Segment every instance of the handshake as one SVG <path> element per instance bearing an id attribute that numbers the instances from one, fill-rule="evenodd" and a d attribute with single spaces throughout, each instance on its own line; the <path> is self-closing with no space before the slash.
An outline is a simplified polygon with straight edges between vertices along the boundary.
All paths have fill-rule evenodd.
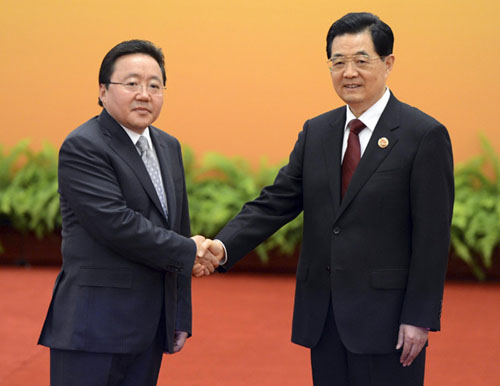
<path id="1" fill-rule="evenodd" d="M 197 247 L 197 251 L 192 273 L 194 277 L 208 276 L 213 273 L 220 263 L 225 257 L 225 250 L 222 243 L 220 241 L 208 239 L 200 235 L 197 235 L 190 238 L 195 241 Z"/>

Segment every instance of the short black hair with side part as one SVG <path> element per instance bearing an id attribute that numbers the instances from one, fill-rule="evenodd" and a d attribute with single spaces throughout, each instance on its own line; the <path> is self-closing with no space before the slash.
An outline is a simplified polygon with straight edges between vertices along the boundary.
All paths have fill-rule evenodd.
<path id="1" fill-rule="evenodd" d="M 107 88 L 111 79 L 111 77 L 114 71 L 114 66 L 117 59 L 123 56 L 133 54 L 143 54 L 151 56 L 159 64 L 162 74 L 164 87 L 166 83 L 166 75 L 164 61 L 164 56 L 161 48 L 156 47 L 151 41 L 135 39 L 133 40 L 123 41 L 115 46 L 107 53 L 102 62 L 99 72 L 99 84 L 104 84 Z M 99 98 L 98 105 L 104 106 Z"/>
<path id="2" fill-rule="evenodd" d="M 327 48 L 326 46 L 328 60 L 331 58 L 331 46 L 333 41 L 336 36 L 340 36 L 346 34 L 355 34 L 360 33 L 366 30 L 369 30 L 371 34 L 375 50 L 380 57 L 384 57 L 393 53 L 394 37 L 391 28 L 374 14 L 365 12 L 361 12 L 359 13 L 349 13 L 333 23 L 328 32 L 327 37 Z"/>

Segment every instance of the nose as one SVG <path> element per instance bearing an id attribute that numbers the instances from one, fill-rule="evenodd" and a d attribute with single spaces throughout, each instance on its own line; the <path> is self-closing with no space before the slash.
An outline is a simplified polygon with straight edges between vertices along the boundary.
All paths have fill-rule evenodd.
<path id="1" fill-rule="evenodd" d="M 148 91 L 147 90 L 147 86 L 145 85 L 140 85 L 140 91 L 136 93 L 136 98 L 142 100 L 149 100 L 151 97 Z"/>
<path id="2" fill-rule="evenodd" d="M 346 63 L 344 71 L 343 76 L 347 78 L 352 78 L 357 76 L 358 74 L 357 69 L 352 60 L 348 60 Z"/>

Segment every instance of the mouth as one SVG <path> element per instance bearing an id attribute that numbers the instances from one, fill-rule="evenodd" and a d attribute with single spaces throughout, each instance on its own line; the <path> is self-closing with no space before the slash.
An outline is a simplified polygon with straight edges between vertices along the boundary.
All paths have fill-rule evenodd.
<path id="1" fill-rule="evenodd" d="M 136 111 L 140 113 L 149 113 L 151 112 L 149 108 L 143 106 L 139 106 L 134 108 L 133 107 L 133 111 Z"/>
<path id="2" fill-rule="evenodd" d="M 348 84 L 344 85 L 344 88 L 349 89 L 356 89 L 361 87 L 361 85 L 355 84 Z"/>

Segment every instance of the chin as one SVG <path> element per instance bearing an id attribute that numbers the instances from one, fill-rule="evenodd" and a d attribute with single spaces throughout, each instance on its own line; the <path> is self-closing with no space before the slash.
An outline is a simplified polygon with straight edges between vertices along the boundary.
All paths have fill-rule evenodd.
<path id="1" fill-rule="evenodd" d="M 342 100 L 346 103 L 352 105 L 350 104 L 354 104 L 362 102 L 362 97 L 349 94 L 351 95 L 343 95 Z"/>
<path id="2" fill-rule="evenodd" d="M 144 122 L 145 123 L 137 122 L 132 122 L 127 126 L 128 125 L 123 125 L 133 131 L 140 132 L 142 132 L 145 128 L 149 126 L 150 123 Z"/>

